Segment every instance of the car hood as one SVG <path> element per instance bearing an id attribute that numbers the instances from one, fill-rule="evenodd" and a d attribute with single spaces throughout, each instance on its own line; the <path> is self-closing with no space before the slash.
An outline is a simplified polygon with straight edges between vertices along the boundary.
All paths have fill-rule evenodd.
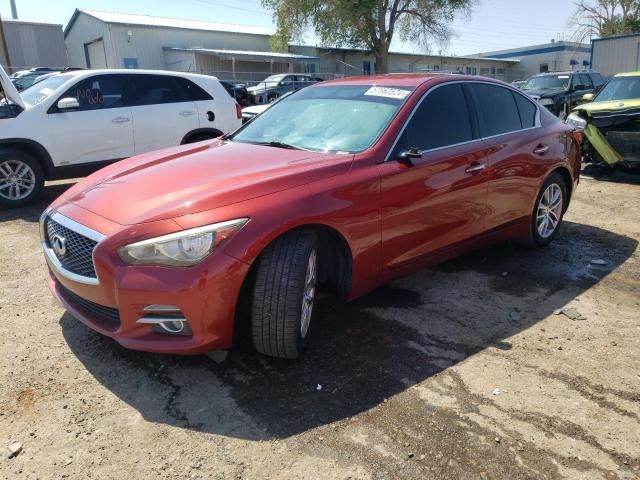
<path id="1" fill-rule="evenodd" d="M 0 85 L 7 98 L 17 105 L 21 107 L 23 110 L 27 108 L 23 101 L 21 96 L 9 77 L 0 65 Z"/>
<path id="2" fill-rule="evenodd" d="M 522 91 L 528 95 L 542 98 L 545 97 L 550 97 L 565 92 L 561 89 L 523 89 Z"/>
<path id="3" fill-rule="evenodd" d="M 630 99 L 607 101 L 598 101 L 582 104 L 575 109 L 583 111 L 590 115 L 604 112 L 616 114 L 617 113 L 624 113 L 630 110 L 640 112 L 640 98 L 638 99 Z"/>
<path id="4" fill-rule="evenodd" d="M 350 168 L 354 155 L 312 152 L 238 143 L 221 140 L 153 152 L 116 163 L 92 175 L 71 189 L 54 204 L 54 209 L 65 203 L 72 203 L 119 224 L 136 224 L 172 218 L 213 209 L 263 196 L 344 173 Z"/>

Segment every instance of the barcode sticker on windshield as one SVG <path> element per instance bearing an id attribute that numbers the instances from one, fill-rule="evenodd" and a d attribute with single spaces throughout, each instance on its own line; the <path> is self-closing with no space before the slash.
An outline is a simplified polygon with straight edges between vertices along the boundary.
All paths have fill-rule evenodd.
<path id="1" fill-rule="evenodd" d="M 382 87 L 373 86 L 368 90 L 363 95 L 384 97 L 398 99 L 403 99 L 412 92 L 401 89 L 394 88 Z"/>

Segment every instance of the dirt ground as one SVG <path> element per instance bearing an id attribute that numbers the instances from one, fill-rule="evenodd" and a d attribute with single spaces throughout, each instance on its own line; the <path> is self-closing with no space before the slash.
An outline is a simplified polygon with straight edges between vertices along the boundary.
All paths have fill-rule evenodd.
<path id="1" fill-rule="evenodd" d="M 315 314 L 314 345 L 305 357 L 296 363 L 269 361 L 244 349 L 234 350 L 221 364 L 207 357 L 172 357 L 131 352 L 93 332 L 66 314 L 51 297 L 45 284 L 46 268 L 39 244 L 37 216 L 67 185 L 48 186 L 45 200 L 33 208 L 0 212 L 0 336 L 0 479 L 149 479 L 457 479 L 640 479 L 640 181 L 623 177 L 598 180 L 584 177 L 569 210 L 563 237 L 549 248 L 533 251 L 510 244 L 479 251 L 397 282 L 349 305 L 322 305 Z M 8 445 L 20 442 L 23 451 L 10 459 Z"/>

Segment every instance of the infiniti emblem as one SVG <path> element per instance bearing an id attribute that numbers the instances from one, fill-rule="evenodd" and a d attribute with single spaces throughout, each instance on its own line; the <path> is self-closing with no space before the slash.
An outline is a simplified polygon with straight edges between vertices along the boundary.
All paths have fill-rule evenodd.
<path id="1" fill-rule="evenodd" d="M 58 234 L 54 234 L 51 239 L 51 242 L 53 249 L 58 257 L 63 257 L 66 253 L 66 242 L 65 238 Z"/>

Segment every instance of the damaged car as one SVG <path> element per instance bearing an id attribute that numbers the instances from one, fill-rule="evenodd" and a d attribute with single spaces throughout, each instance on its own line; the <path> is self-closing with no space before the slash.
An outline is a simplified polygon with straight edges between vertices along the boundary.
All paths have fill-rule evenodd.
<path id="1" fill-rule="evenodd" d="M 597 95 L 584 95 L 585 103 L 576 107 L 567 119 L 567 125 L 583 132 L 583 152 L 585 161 L 598 165 L 633 167 L 640 168 L 640 71 L 618 74 L 609 81 Z"/>

